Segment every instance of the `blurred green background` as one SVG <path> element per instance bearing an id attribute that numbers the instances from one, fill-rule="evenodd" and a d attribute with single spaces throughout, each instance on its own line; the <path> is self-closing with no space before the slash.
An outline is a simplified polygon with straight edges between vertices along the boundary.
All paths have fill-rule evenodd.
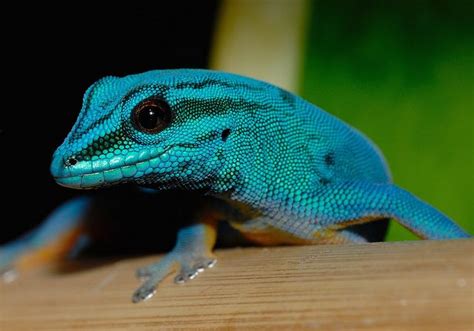
<path id="1" fill-rule="evenodd" d="M 473 57 L 474 53 L 473 22 L 473 1 L 358 1 L 320 1 L 312 3 L 303 70 L 302 95 L 307 99 L 364 132 L 382 149 L 390 165 L 395 182 L 441 210 L 474 235 L 473 117 L 474 105 L 473 91 L 474 83 Z M 389 240 L 415 239 L 416 237 L 392 221 L 388 236 Z"/>

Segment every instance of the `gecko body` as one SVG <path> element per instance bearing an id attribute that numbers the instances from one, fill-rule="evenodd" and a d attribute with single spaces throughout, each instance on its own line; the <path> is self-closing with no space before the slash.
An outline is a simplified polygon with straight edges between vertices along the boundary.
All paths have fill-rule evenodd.
<path id="1" fill-rule="evenodd" d="M 62 145 L 54 153 L 50 171 L 60 185 L 78 189 L 90 189 L 130 182 L 160 190 L 175 189 L 203 191 L 204 200 L 194 214 L 193 224 L 180 230 L 175 248 L 159 262 L 139 270 L 138 275 L 147 279 L 132 297 L 136 303 L 152 296 L 157 285 L 176 264 L 181 268 L 175 280 L 181 282 L 194 278 L 200 271 L 215 264 L 212 248 L 216 241 L 216 223 L 225 219 L 248 238 L 262 244 L 303 244 L 365 242 L 365 237 L 352 229 L 354 225 L 393 218 L 422 238 L 431 239 L 463 238 L 470 236 L 443 214 L 411 194 L 393 184 L 386 162 L 377 147 L 360 132 L 316 106 L 289 92 L 268 83 L 232 74 L 206 70 L 183 69 L 154 71 L 123 77 L 106 77 L 92 85 L 85 94 L 82 109 L 74 126 Z"/>

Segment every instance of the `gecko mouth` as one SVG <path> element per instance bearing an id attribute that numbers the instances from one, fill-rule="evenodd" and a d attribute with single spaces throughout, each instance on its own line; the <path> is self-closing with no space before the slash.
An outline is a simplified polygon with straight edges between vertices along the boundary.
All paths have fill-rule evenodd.
<path id="1" fill-rule="evenodd" d="M 70 188 L 79 189 L 92 189 L 104 187 L 126 182 L 132 180 L 133 177 L 127 178 L 125 174 L 122 170 L 122 168 L 116 168 L 108 170 L 102 171 L 97 172 L 87 173 L 81 175 L 62 177 L 54 177 L 56 183 L 62 186 Z"/>
<path id="2" fill-rule="evenodd" d="M 130 182 L 147 175 L 154 174 L 162 174 L 170 170 L 172 164 L 178 160 L 176 153 L 172 150 L 176 147 L 190 147 L 189 144 L 181 144 L 169 146 L 165 148 L 154 148 L 134 153 L 130 153 L 126 156 L 118 155 L 108 159 L 102 159 L 87 161 L 83 160 L 78 162 L 73 165 L 67 165 L 62 157 L 54 157 L 51 166 L 51 172 L 55 180 L 58 184 L 69 188 L 82 189 L 91 189 L 114 185 L 126 182 Z"/>

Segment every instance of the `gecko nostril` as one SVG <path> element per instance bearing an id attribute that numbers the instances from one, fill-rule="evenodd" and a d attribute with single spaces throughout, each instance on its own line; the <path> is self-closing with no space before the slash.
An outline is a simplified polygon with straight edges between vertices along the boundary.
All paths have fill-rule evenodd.
<path id="1" fill-rule="evenodd" d="M 66 166 L 72 166 L 76 165 L 78 161 L 77 160 L 73 155 L 72 157 L 68 158 L 65 163 Z"/>

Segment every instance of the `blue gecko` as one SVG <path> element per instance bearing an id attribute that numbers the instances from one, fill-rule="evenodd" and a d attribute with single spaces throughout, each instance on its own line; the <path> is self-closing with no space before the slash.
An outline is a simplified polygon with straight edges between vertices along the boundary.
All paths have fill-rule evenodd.
<path id="1" fill-rule="evenodd" d="M 88 189 L 130 183 L 159 190 L 178 189 L 202 192 L 202 200 L 194 213 L 193 223 L 179 230 L 175 248 L 158 262 L 138 270 L 137 275 L 146 279 L 133 296 L 134 303 L 154 295 L 157 284 L 171 271 L 179 267 L 175 281 L 179 283 L 192 279 L 200 272 L 214 265 L 216 261 L 212 251 L 216 238 L 216 224 L 224 219 L 249 239 L 265 245 L 365 242 L 366 238 L 355 230 L 355 225 L 392 218 L 422 238 L 429 239 L 467 238 L 471 237 L 445 215 L 406 191 L 393 184 L 386 162 L 377 147 L 360 132 L 314 105 L 291 93 L 268 83 L 228 73 L 204 70 L 184 69 L 180 70 L 160 70 L 122 77 L 106 77 L 93 84 L 85 93 L 82 109 L 74 126 L 62 145 L 55 151 L 51 165 L 51 173 L 60 185 L 77 189 Z M 33 233 L 27 238 L 36 238 L 37 246 L 43 246 L 68 232 L 69 244 L 78 240 L 80 231 L 75 231 L 84 221 L 83 210 L 87 209 L 87 198 L 65 206 L 48 220 L 41 233 L 43 240 Z M 27 251 L 26 246 L 15 243 L 3 249 L 3 264 L 12 264 Z M 151 215 L 150 223 L 160 221 Z"/>

